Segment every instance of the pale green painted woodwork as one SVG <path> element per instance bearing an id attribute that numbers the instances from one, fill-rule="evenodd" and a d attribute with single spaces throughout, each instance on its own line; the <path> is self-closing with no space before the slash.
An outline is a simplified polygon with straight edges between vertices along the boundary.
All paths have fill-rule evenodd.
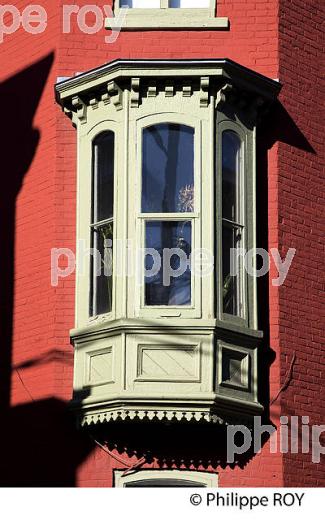
<path id="1" fill-rule="evenodd" d="M 241 422 L 262 410 L 258 400 L 257 354 L 262 335 L 258 329 L 255 279 L 245 278 L 244 318 L 238 318 L 222 313 L 221 253 L 221 134 L 228 129 L 236 131 L 242 138 L 244 150 L 244 179 L 245 247 L 255 247 L 255 145 L 256 126 L 261 108 L 265 109 L 279 91 L 279 84 L 227 60 L 208 60 L 142 61 L 121 60 L 56 85 L 57 99 L 78 130 L 77 272 L 76 283 L 76 327 L 70 334 L 75 348 L 74 399 L 72 403 L 83 424 L 125 417 L 172 419 L 204 419 L 219 422 Z M 216 255 L 215 268 L 207 277 L 193 276 L 193 303 L 187 307 L 145 307 L 142 289 L 137 283 L 136 277 L 126 276 L 129 266 L 137 266 L 141 274 L 143 262 L 136 253 L 136 246 L 144 246 L 144 217 L 141 213 L 141 148 L 142 130 L 147 126 L 164 122 L 184 124 L 195 130 L 195 211 L 190 214 L 193 228 L 193 248 L 202 248 Z M 105 129 L 115 132 L 114 242 L 120 240 L 122 245 L 114 247 L 113 300 L 110 314 L 89 318 L 90 260 L 84 253 L 90 246 L 92 140 Z M 179 219 L 181 214 L 155 214 L 156 219 Z M 133 240 L 129 248 L 127 240 Z"/>

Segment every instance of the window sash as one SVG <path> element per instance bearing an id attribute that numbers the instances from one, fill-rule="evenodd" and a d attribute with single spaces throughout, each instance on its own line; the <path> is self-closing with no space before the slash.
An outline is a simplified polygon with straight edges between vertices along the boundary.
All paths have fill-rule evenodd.
<path id="1" fill-rule="evenodd" d="M 175 304 L 171 305 L 167 304 L 155 305 L 151 305 L 146 303 L 146 293 L 147 285 L 145 279 L 145 257 L 143 257 L 143 263 L 142 261 L 143 268 L 141 271 L 141 280 L 143 280 L 143 287 L 141 291 L 141 306 L 147 309 L 178 309 L 183 310 L 190 309 L 194 308 L 194 299 L 195 281 L 193 269 L 190 270 L 191 275 L 190 280 L 190 292 L 191 296 L 189 304 Z M 194 229 L 195 225 L 195 218 L 179 219 L 178 218 L 172 219 L 170 218 L 166 219 L 162 216 L 160 219 L 155 216 L 155 218 L 144 218 L 142 221 L 142 233 L 143 239 L 142 244 L 143 250 L 147 250 L 146 241 L 147 237 L 146 232 L 147 224 L 154 223 L 168 223 L 168 222 L 177 224 L 182 222 L 186 223 L 190 223 L 191 227 L 191 241 L 190 245 L 192 253 L 193 249 L 193 245 L 195 237 L 195 233 Z M 170 282 L 172 286 L 172 280 L 177 280 L 177 278 L 172 278 Z M 187 254 L 187 260 L 189 257 Z"/>
<path id="2" fill-rule="evenodd" d="M 135 122 L 137 129 L 137 145 L 134 150 L 137 167 L 138 184 L 136 204 L 137 211 L 136 216 L 136 236 L 141 249 L 145 250 L 145 228 L 146 222 L 155 222 L 186 221 L 191 222 L 192 233 L 191 240 L 192 251 L 200 247 L 201 241 L 201 166 L 201 123 L 199 119 L 175 112 L 171 114 L 148 114 L 145 118 Z M 192 128 L 194 132 L 194 138 L 193 142 L 194 152 L 194 212 L 152 213 L 142 213 L 142 168 L 143 132 L 146 128 L 164 123 L 175 124 Z M 171 305 L 157 306 L 145 305 L 145 285 L 144 280 L 145 272 L 144 258 L 136 258 L 138 278 L 141 280 L 142 288 L 137 280 L 135 288 L 136 307 L 135 311 L 137 316 L 150 317 L 195 317 L 201 314 L 201 296 L 200 292 L 201 280 L 194 276 L 193 268 L 191 274 L 191 305 Z"/>
<path id="3" fill-rule="evenodd" d="M 230 272 L 230 251 L 224 251 L 227 230 L 232 232 L 233 236 L 233 249 L 246 249 L 247 239 L 246 216 L 246 176 L 247 172 L 246 167 L 246 137 L 244 132 L 237 124 L 233 124 L 225 119 L 219 126 L 217 137 L 219 140 L 219 159 L 217 167 L 217 173 L 219 176 L 219 187 L 220 193 L 218 198 L 220 207 L 220 238 L 218 242 L 221 253 L 218 260 L 219 270 L 219 303 L 220 309 L 219 313 L 224 320 L 236 322 L 239 324 L 244 324 L 248 323 L 248 311 L 247 292 L 248 288 L 247 275 L 244 268 L 244 260 L 241 254 L 236 253 L 237 263 L 237 275 L 233 277 L 228 274 L 225 278 L 228 269 Z M 224 217 L 223 181 L 224 177 L 223 150 L 223 138 L 225 132 L 231 132 L 235 134 L 240 141 L 240 150 L 236 173 L 235 208 L 235 212 L 232 218 Z M 228 305 L 233 306 L 233 310 L 226 309 L 227 285 L 233 293 L 232 297 L 228 301 Z"/>
<path id="4" fill-rule="evenodd" d="M 93 318 L 100 315 L 111 314 L 113 310 L 113 252 L 115 227 L 114 223 L 115 199 L 115 189 L 116 177 L 115 173 L 116 165 L 116 134 L 111 130 L 106 130 L 97 134 L 92 140 L 91 149 L 92 175 L 91 184 L 92 197 L 90 231 L 90 246 L 92 251 L 89 268 L 89 318 Z M 99 197 L 100 189 L 107 198 L 108 213 L 113 215 L 98 221 L 98 215 L 106 212 L 104 201 L 101 194 Z M 104 175 L 104 170 L 109 177 L 100 179 L 100 174 Z M 100 183 L 110 181 L 106 187 Z M 100 146 L 107 147 L 104 151 L 100 149 Z M 112 155 L 109 154 L 105 156 L 105 152 L 111 152 Z M 101 157 L 103 162 L 101 164 L 99 157 Z"/>
<path id="5" fill-rule="evenodd" d="M 113 253 L 114 219 L 110 218 L 104 223 L 91 225 L 91 245 L 95 252 L 91 259 L 90 294 L 90 307 L 89 311 L 90 317 L 94 317 L 100 315 L 112 313 L 113 301 Z M 103 248 L 100 248 L 99 243 L 103 239 Z M 106 300 L 105 297 L 105 285 L 107 282 L 107 287 Z M 101 291 L 104 293 L 101 301 L 99 300 Z M 106 247 L 105 240 L 111 242 Z M 102 268 L 104 272 L 104 279 L 102 276 Z M 106 239 L 110 233 L 111 238 Z M 103 254 L 100 250 L 103 249 Z"/>

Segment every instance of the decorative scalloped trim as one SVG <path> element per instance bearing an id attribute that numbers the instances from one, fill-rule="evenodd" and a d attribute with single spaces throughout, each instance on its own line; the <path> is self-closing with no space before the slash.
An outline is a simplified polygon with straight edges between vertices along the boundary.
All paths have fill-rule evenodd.
<path id="1" fill-rule="evenodd" d="M 86 416 L 81 417 L 81 425 L 86 426 L 118 420 L 134 419 L 143 420 L 151 420 L 155 419 L 162 420 L 171 420 L 175 419 L 178 421 L 186 420 L 187 421 L 195 420 L 198 422 L 202 420 L 222 425 L 228 423 L 224 419 L 215 414 L 207 412 L 191 411 L 181 411 L 135 410 L 137 411 L 129 410 L 115 410 L 113 411 L 100 412 L 84 415 Z"/>

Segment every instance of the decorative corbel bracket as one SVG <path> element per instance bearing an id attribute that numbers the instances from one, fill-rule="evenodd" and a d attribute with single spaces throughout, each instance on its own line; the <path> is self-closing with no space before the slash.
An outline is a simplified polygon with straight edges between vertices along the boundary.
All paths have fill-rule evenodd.
<path id="1" fill-rule="evenodd" d="M 249 106 L 249 113 L 251 118 L 258 123 L 259 123 L 262 117 L 262 116 L 266 114 L 268 110 L 268 104 L 265 99 L 264 99 L 260 96 L 258 96 L 252 100 Z"/>
<path id="2" fill-rule="evenodd" d="M 157 82 L 155 81 L 150 81 L 149 86 L 148 84 L 147 96 L 150 97 L 156 97 L 157 95 Z"/>
<path id="3" fill-rule="evenodd" d="M 216 97 L 216 107 L 221 106 L 227 103 L 231 103 L 232 99 L 230 99 L 234 97 L 234 90 L 232 85 L 228 83 L 227 83 L 221 87 L 218 91 Z"/>
<path id="4" fill-rule="evenodd" d="M 122 110 L 123 108 L 123 93 L 119 86 L 117 85 L 115 81 L 110 81 L 107 85 L 107 91 L 113 104 L 116 108 L 116 110 Z"/>
<path id="5" fill-rule="evenodd" d="M 108 92 L 101 94 L 101 101 L 104 105 L 108 105 L 110 102 L 110 97 L 108 93 Z"/>
<path id="6" fill-rule="evenodd" d="M 86 124 L 87 120 L 87 106 L 82 99 L 78 96 L 74 96 L 71 101 L 72 107 L 73 107 L 72 112 L 72 118 L 74 125 L 78 122 L 74 119 L 77 118 L 80 122 L 82 124 Z"/>
<path id="7" fill-rule="evenodd" d="M 165 97 L 173 97 L 175 92 L 174 84 L 173 80 L 167 80 L 165 86 Z"/>
<path id="8" fill-rule="evenodd" d="M 255 124 L 260 121 L 260 117 L 267 111 L 268 101 L 260 95 L 249 92 L 234 85 L 227 83 L 218 90 L 216 98 L 216 107 L 220 108 L 225 105 L 231 106 L 238 110 L 238 109 L 247 115 L 248 118 Z"/>
<path id="9" fill-rule="evenodd" d="M 182 93 L 183 97 L 191 97 L 192 93 L 192 86 L 191 82 L 187 82 L 189 83 L 184 84 L 182 88 Z"/>
<path id="10" fill-rule="evenodd" d="M 210 78 L 208 77 L 201 77 L 200 84 L 200 107 L 206 108 L 209 104 L 209 96 Z"/>
<path id="11" fill-rule="evenodd" d="M 137 108 L 139 107 L 140 99 L 140 78 L 131 78 L 131 91 L 130 100 L 131 108 Z"/>
<path id="12" fill-rule="evenodd" d="M 98 99 L 96 97 L 92 97 L 89 102 L 90 107 L 94 110 L 98 109 L 99 104 L 98 103 Z"/>

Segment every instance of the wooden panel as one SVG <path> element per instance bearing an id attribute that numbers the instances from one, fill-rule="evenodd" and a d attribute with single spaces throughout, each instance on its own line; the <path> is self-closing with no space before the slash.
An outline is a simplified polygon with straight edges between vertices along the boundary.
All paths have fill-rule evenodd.
<path id="1" fill-rule="evenodd" d="M 138 372 L 137 376 L 143 380 L 152 380 L 156 381 L 161 380 L 196 380 L 199 378 L 198 367 L 198 358 L 199 352 L 198 345 L 183 346 L 175 345 L 165 345 L 139 345 L 138 358 Z"/>
<path id="2" fill-rule="evenodd" d="M 112 381 L 113 377 L 113 363 L 112 348 L 108 348 L 103 352 L 96 352 L 89 355 L 89 383 L 94 384 L 102 383 Z"/>

